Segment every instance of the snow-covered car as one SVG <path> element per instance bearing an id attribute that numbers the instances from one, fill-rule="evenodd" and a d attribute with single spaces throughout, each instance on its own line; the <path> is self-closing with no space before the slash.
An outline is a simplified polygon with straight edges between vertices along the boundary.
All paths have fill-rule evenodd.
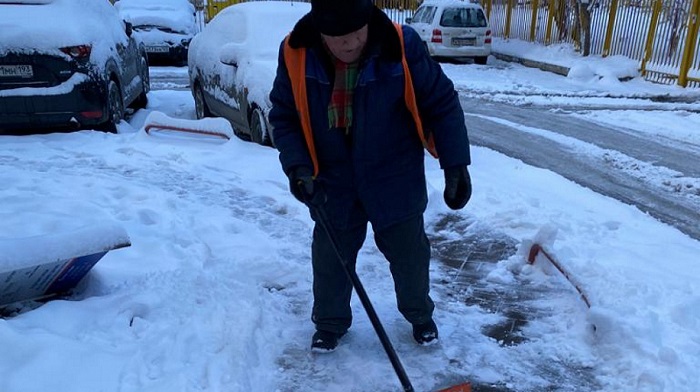
<path id="1" fill-rule="evenodd" d="M 195 14 L 195 8 L 189 0 L 119 0 L 115 4 L 123 19 L 133 24 L 134 33 L 145 45 L 149 60 L 151 64 L 169 64 L 184 65 L 187 60 L 188 47 L 197 30 Z"/>
<path id="2" fill-rule="evenodd" d="M 472 58 L 476 64 L 486 64 L 488 57 L 491 53 L 492 34 L 483 7 L 477 3 L 466 0 L 427 0 L 421 4 L 412 17 L 407 20 L 407 24 L 417 31 L 431 56 L 438 58 L 450 58 L 457 59 Z"/>
<path id="3" fill-rule="evenodd" d="M 94 128 L 115 131 L 117 123 L 123 118 L 126 106 L 145 107 L 150 86 L 148 65 L 145 48 L 133 38 L 131 26 L 120 18 L 116 9 L 106 0 L 0 0 L 0 132 L 13 133 L 65 127 L 69 129 Z"/>
<path id="4" fill-rule="evenodd" d="M 283 39 L 293 28 L 297 20 L 310 11 L 309 3 L 280 1 L 253 1 L 229 6 L 218 13 L 191 42 L 188 59 L 188 69 L 192 93 L 194 98 L 197 118 L 216 116 L 227 118 L 238 136 L 265 145 L 273 144 L 267 116 L 271 107 L 269 96 L 275 78 L 279 46 Z"/>

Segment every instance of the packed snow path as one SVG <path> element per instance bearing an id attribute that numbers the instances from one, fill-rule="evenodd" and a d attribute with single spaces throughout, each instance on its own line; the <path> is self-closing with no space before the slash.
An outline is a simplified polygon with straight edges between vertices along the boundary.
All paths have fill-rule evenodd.
<path id="1" fill-rule="evenodd" d="M 441 333 L 440 345 L 419 348 L 412 340 L 408 324 L 392 308 L 381 308 L 378 312 L 416 390 L 421 391 L 436 390 L 467 381 L 471 381 L 474 392 L 504 392 L 597 390 L 592 353 L 576 344 L 562 345 L 560 352 L 551 352 L 547 346 L 554 340 L 578 340 L 581 331 L 592 334 L 594 329 L 584 321 L 585 306 L 572 287 L 554 275 L 551 280 L 533 282 L 523 275 L 509 281 L 490 277 L 498 262 L 511 259 L 515 265 L 525 263 L 517 248 L 516 241 L 479 223 L 465 221 L 457 215 L 445 215 L 429 226 L 433 250 L 432 293 L 437 305 L 436 316 Z M 373 375 L 377 368 L 386 370 L 391 366 L 358 300 L 353 297 L 354 325 L 333 354 L 314 354 L 309 351 L 310 328 L 301 328 L 307 333 L 295 332 L 295 342 L 286 347 L 283 356 L 278 359 L 281 383 L 279 392 L 291 392 L 303 389 L 336 391 L 396 391 L 401 389 L 398 379 Z M 382 271 L 382 256 L 369 239 L 368 251 L 361 253 L 358 264 L 364 266 L 365 271 Z M 538 329 L 549 324 L 548 318 L 570 318 L 576 337 L 570 331 L 549 329 L 544 333 Z M 380 287 L 368 286 L 369 297 L 391 295 L 390 280 L 380 277 L 383 282 Z M 309 303 L 293 299 L 294 310 L 300 317 L 299 324 L 308 323 Z M 497 382 L 489 381 L 496 375 Z"/>

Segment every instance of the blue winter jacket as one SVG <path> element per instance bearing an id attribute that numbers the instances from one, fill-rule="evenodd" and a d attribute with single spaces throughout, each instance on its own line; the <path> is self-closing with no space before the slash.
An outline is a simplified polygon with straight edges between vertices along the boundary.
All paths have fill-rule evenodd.
<path id="1" fill-rule="evenodd" d="M 334 226 L 341 230 L 370 221 L 376 231 L 423 213 L 428 203 L 424 167 L 425 153 L 414 122 L 404 100 L 404 78 L 399 37 L 389 18 L 376 7 L 369 24 L 368 41 L 361 63 L 353 100 L 353 123 L 348 137 L 342 130 L 329 128 L 328 109 L 333 87 L 334 67 L 308 14 L 298 21 L 290 36 L 290 45 L 295 48 L 306 47 L 306 82 L 309 112 L 320 169 L 317 179 L 328 193 L 328 199 L 325 208 Z M 404 26 L 405 53 L 411 72 L 418 105 L 425 128 L 433 133 L 442 168 L 470 164 L 469 142 L 463 113 L 453 84 L 442 71 L 440 65 L 430 58 L 419 37 L 412 28 Z M 277 73 L 270 97 L 273 106 L 269 115 L 275 146 L 280 151 L 280 160 L 285 174 L 301 164 L 313 168 L 296 109 L 281 45 Z"/>

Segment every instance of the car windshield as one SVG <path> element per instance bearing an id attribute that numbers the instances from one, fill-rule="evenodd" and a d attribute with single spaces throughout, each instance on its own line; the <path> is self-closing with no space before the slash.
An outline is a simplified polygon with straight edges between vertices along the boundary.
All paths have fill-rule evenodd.
<path id="1" fill-rule="evenodd" d="M 479 8 L 446 8 L 442 14 L 440 25 L 444 27 L 453 27 L 470 28 L 487 27 L 487 22 L 483 11 Z"/>
<path id="2" fill-rule="evenodd" d="M 229 30 L 227 38 L 229 41 L 240 45 L 241 54 L 256 61 L 276 61 L 280 43 L 288 32 L 292 30 L 296 21 L 305 14 L 292 8 L 292 12 L 274 12 L 273 7 L 261 7 L 257 9 L 248 7 L 237 9 L 242 12 L 231 13 L 228 18 L 221 20 Z M 265 20 L 263 25 L 259 20 Z"/>

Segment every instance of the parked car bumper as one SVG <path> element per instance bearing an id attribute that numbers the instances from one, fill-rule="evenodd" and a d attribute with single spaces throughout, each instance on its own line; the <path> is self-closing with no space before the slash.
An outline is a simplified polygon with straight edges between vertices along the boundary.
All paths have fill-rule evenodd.
<path id="1" fill-rule="evenodd" d="M 30 91 L 28 95 L 26 87 L 16 94 L 9 90 L 0 91 L 0 132 L 14 132 L 20 130 L 25 130 L 29 131 L 54 127 L 59 128 L 71 128 L 75 129 L 94 126 L 106 122 L 109 116 L 105 99 L 106 94 L 104 85 L 97 81 L 89 80 L 78 84 L 65 93 L 55 93 L 55 89 L 49 96 L 41 89 L 34 94 Z"/>
<path id="2" fill-rule="evenodd" d="M 169 63 L 186 64 L 188 53 L 188 47 L 183 45 L 169 45 L 164 43 L 160 45 L 146 45 L 146 51 L 148 58 L 150 64 L 164 64 Z"/>
<path id="3" fill-rule="evenodd" d="M 489 56 L 491 52 L 491 46 L 472 46 L 450 47 L 441 44 L 429 43 L 428 44 L 429 51 L 432 56 L 439 57 L 450 57 L 454 58 L 471 57 L 482 57 Z"/>

